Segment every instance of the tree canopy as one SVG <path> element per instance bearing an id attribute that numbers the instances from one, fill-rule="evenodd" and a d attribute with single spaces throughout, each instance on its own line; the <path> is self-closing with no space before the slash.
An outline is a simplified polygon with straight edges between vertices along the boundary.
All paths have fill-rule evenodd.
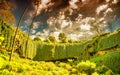
<path id="1" fill-rule="evenodd" d="M 61 43 L 66 43 L 67 42 L 67 38 L 65 34 L 66 33 L 60 33 L 59 36 L 58 36 Z"/>
<path id="2" fill-rule="evenodd" d="M 15 24 L 16 20 L 14 16 L 11 11 L 12 7 L 11 7 L 10 3 L 5 0 L 0 0 L 0 17 L 4 19 L 10 23 L 13 24 Z"/>

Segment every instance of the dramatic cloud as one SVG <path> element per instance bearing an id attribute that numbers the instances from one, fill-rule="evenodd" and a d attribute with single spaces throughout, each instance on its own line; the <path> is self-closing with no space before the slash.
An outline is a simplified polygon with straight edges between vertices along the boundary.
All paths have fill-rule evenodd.
<path id="1" fill-rule="evenodd" d="M 14 0 L 9 0 L 9 2 L 13 10 L 15 10 L 19 7 L 17 7 L 17 2 Z"/>
<path id="2" fill-rule="evenodd" d="M 31 33 L 34 35 L 38 35 L 43 38 L 47 38 L 50 35 L 54 35 L 56 38 L 60 32 L 65 32 L 68 38 L 77 40 L 78 39 L 85 39 L 89 38 L 94 35 L 100 32 L 104 31 L 104 30 L 107 26 L 108 25 L 112 23 L 106 23 L 109 22 L 116 14 L 116 12 L 120 12 L 120 6 L 119 8 L 120 1 L 118 0 L 41 0 L 41 2 L 40 4 L 36 16 L 37 14 L 35 21 L 33 25 L 33 29 Z M 36 6 L 33 5 L 33 9 L 30 10 L 28 14 L 26 20 L 25 18 L 25 23 L 29 25 L 30 24 L 34 13 L 36 9 Z M 116 9 L 114 8 L 117 7 Z"/>
<path id="3" fill-rule="evenodd" d="M 84 24 L 86 25 L 80 25 L 80 29 L 83 30 L 90 30 L 91 26 L 88 24 Z"/>
<path id="4" fill-rule="evenodd" d="M 113 0 L 112 3 L 114 4 L 116 4 L 120 1 L 118 0 Z"/>
<path id="5" fill-rule="evenodd" d="M 70 0 L 70 2 L 69 3 L 71 8 L 73 9 L 77 9 L 79 7 L 75 4 L 80 1 L 78 0 Z"/>
<path id="6" fill-rule="evenodd" d="M 108 4 L 104 4 L 106 5 L 102 5 L 98 7 L 97 6 L 96 12 L 98 15 L 101 14 L 99 13 L 107 9 L 108 8 Z"/>
<path id="7" fill-rule="evenodd" d="M 40 25 L 40 22 L 34 22 L 33 25 L 33 29 L 38 29 Z"/>
<path id="8" fill-rule="evenodd" d="M 41 4 L 39 6 L 37 13 L 37 15 L 42 14 L 40 13 L 44 10 L 47 11 L 49 6 L 50 7 L 55 4 L 50 2 L 52 1 L 50 0 L 41 0 Z"/>

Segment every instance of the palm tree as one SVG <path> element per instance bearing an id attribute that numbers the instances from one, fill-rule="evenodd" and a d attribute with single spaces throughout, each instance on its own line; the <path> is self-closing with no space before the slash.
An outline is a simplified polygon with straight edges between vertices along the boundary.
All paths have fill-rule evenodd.
<path id="1" fill-rule="evenodd" d="M 25 54 L 25 58 L 27 58 L 27 51 L 29 40 L 30 33 L 32 29 L 34 21 L 34 20 L 36 17 L 37 12 L 39 8 L 40 2 L 40 0 L 35 0 L 34 4 L 36 5 L 36 9 L 34 15 L 33 13 L 33 18 L 30 26 L 28 30 L 28 32 L 26 44 Z"/>
<path id="2" fill-rule="evenodd" d="M 15 33 L 13 39 L 12 49 L 10 55 L 9 61 L 11 61 L 12 57 L 12 54 L 14 50 L 15 40 L 16 42 L 16 36 L 20 26 L 23 18 L 25 14 L 30 6 L 30 5 L 32 2 L 32 0 L 30 0 L 26 7 L 25 8 L 21 16 L 20 17 L 17 27 L 15 31 Z"/>

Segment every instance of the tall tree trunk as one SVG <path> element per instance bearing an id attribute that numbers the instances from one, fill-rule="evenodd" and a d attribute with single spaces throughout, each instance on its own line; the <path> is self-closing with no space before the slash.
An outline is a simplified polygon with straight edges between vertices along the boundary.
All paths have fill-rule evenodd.
<path id="1" fill-rule="evenodd" d="M 34 21 L 34 20 L 36 17 L 37 12 L 39 8 L 39 4 L 40 4 L 39 0 L 38 1 L 38 3 L 34 5 L 38 6 L 37 7 L 37 9 L 36 9 L 34 14 L 33 17 L 31 24 L 29 28 L 27 38 L 26 45 L 25 54 L 25 58 L 27 58 L 27 52 L 29 40 L 30 33 L 32 29 Z M 37 1 L 38 0 L 36 0 L 36 1 Z"/>
<path id="2" fill-rule="evenodd" d="M 25 14 L 30 6 L 30 5 L 32 2 L 32 0 L 30 0 L 26 7 L 25 8 L 19 20 L 15 33 L 13 38 L 13 42 L 11 51 L 9 61 L 11 61 L 13 52 L 14 51 L 14 47 L 16 39 L 16 36 L 19 28 L 21 24 L 21 22 Z"/>

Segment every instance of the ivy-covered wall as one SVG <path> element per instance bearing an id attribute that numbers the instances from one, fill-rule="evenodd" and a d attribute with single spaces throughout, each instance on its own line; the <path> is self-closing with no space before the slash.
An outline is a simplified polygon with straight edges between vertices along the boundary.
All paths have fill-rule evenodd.
<path id="1" fill-rule="evenodd" d="M 12 42 L 13 38 L 12 38 L 14 34 L 14 28 L 13 30 L 12 26 L 2 19 L 0 19 L 0 35 L 4 37 L 5 39 L 2 44 L 4 46 L 7 48 L 11 48 L 12 44 Z"/>
<path id="2" fill-rule="evenodd" d="M 28 58 L 35 60 L 55 60 L 62 59 L 73 58 L 73 57 L 77 58 L 79 57 L 81 59 L 88 59 L 89 57 L 89 53 L 96 52 L 100 50 L 103 50 L 118 46 L 119 48 L 120 46 L 120 30 L 118 30 L 110 34 L 104 34 L 98 35 L 91 40 L 85 41 L 87 42 L 77 43 L 62 43 L 64 44 L 58 43 L 47 43 L 38 41 L 34 41 L 29 38 L 28 43 L 28 47 L 26 43 L 27 39 L 27 35 L 24 33 L 19 29 L 17 33 L 17 35 L 14 48 L 16 52 L 17 52 L 21 55 L 20 56 Z M 5 21 L 1 19 L 0 20 L 0 35 L 4 36 L 5 40 L 3 42 L 3 46 L 4 46 L 9 49 L 11 49 L 13 41 L 14 31 L 15 33 L 15 27 L 13 27 L 13 26 L 9 24 Z"/>

